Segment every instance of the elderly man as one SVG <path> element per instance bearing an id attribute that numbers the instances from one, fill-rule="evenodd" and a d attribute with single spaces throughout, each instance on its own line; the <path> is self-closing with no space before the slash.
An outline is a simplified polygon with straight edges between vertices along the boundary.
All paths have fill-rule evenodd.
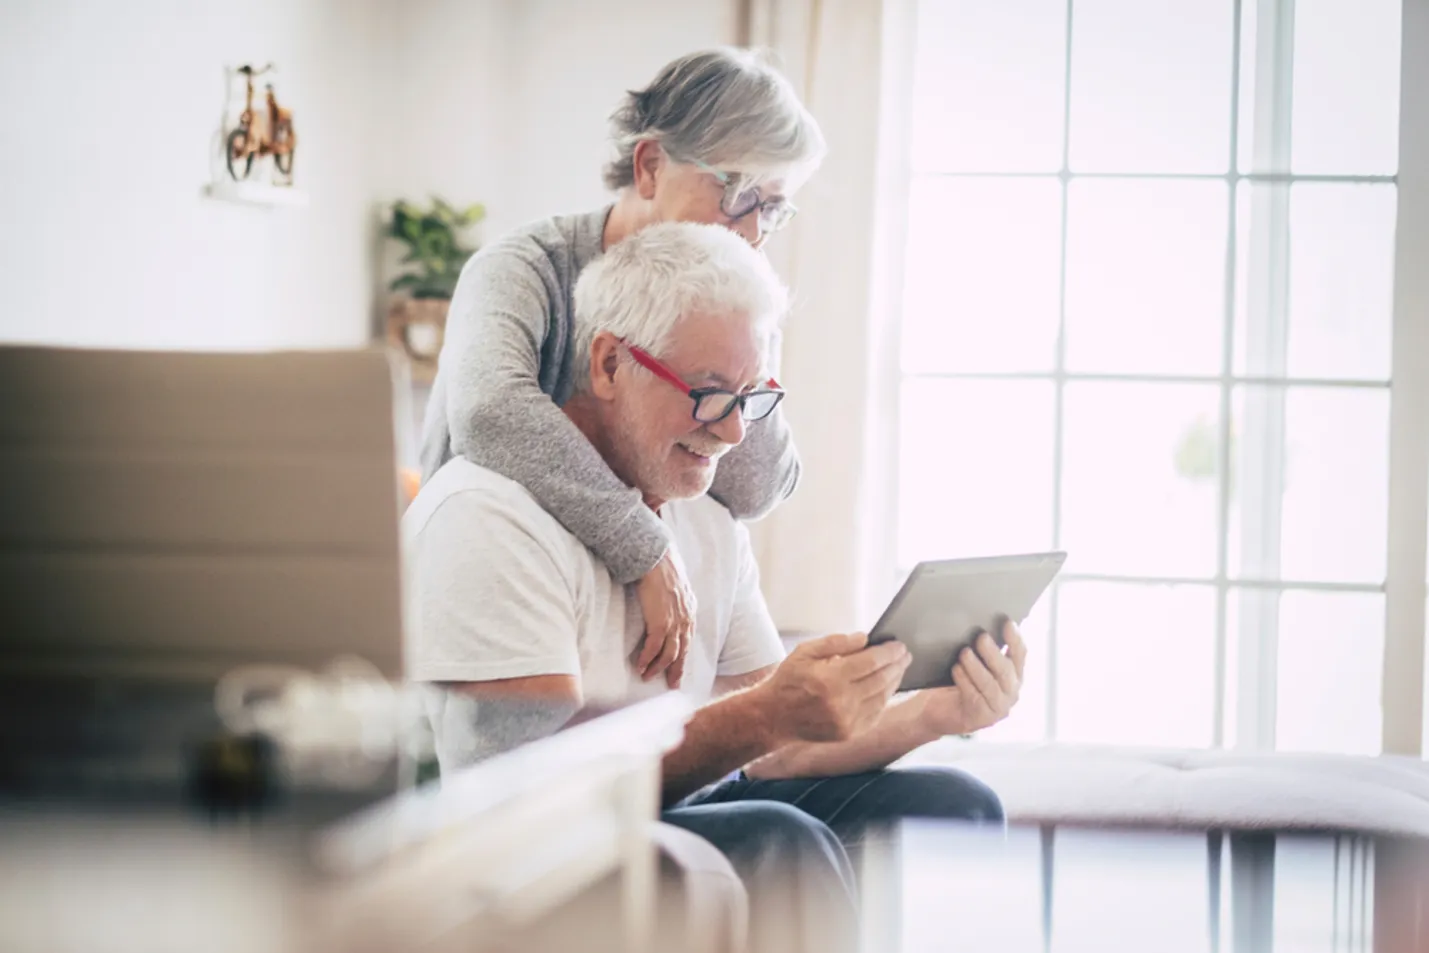
<path id="1" fill-rule="evenodd" d="M 616 472 L 670 528 L 697 598 L 696 629 L 681 688 L 699 704 L 682 744 L 664 759 L 664 820 L 705 837 L 729 857 L 749 887 L 754 945 L 773 947 L 793 919 L 812 947 L 845 948 L 852 936 L 852 876 L 845 850 L 872 823 L 910 815 L 1001 821 L 1000 805 L 990 791 L 958 772 L 883 770 L 893 759 L 940 735 L 978 730 L 1006 716 L 1019 691 L 1026 649 L 1014 625 L 1005 631 L 1006 656 L 987 635 L 957 662 L 954 687 L 915 692 L 889 704 L 909 660 L 897 642 L 868 648 L 864 635 L 832 635 L 805 643 L 785 657 L 758 586 L 758 574 L 743 526 L 705 495 L 722 456 L 742 441 L 747 423 L 770 413 L 783 396 L 767 367 L 786 293 L 763 256 L 727 228 L 660 223 L 618 244 L 586 269 L 576 287 L 575 393 L 562 409 Z M 518 484 L 457 456 L 425 485 L 405 516 L 417 613 L 407 660 L 412 678 L 447 686 L 431 711 L 444 770 L 554 732 L 584 704 L 623 702 L 664 688 L 641 679 L 631 666 L 643 630 L 639 604 L 597 557 Z"/>

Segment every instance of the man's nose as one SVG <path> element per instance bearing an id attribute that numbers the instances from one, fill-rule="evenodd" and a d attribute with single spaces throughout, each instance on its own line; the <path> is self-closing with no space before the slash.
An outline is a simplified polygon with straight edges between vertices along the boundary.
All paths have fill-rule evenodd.
<path id="1" fill-rule="evenodd" d="M 737 408 L 724 418 L 713 424 L 707 425 L 707 429 L 720 440 L 732 446 L 738 445 L 745 438 L 745 422 L 741 410 Z"/>

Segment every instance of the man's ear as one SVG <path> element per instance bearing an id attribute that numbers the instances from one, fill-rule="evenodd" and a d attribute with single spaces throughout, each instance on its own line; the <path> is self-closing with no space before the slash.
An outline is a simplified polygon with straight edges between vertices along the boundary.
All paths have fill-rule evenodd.
<path id="1" fill-rule="evenodd" d="M 655 197 L 657 179 L 666 167 L 667 156 L 660 144 L 652 140 L 642 140 L 636 144 L 632 157 L 633 162 L 634 188 L 639 197 L 648 201 Z"/>
<path id="2" fill-rule="evenodd" d="M 615 389 L 615 377 L 619 363 L 620 339 L 609 332 L 603 331 L 597 333 L 592 341 L 590 352 L 590 374 L 592 395 L 601 400 L 613 400 Z"/>

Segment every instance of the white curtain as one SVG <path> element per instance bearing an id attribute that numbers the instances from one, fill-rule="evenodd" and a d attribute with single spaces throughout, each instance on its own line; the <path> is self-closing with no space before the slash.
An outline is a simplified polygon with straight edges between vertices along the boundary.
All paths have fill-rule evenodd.
<path id="1" fill-rule="evenodd" d="M 750 45 L 772 49 L 826 134 L 830 154 L 817 176 L 796 195 L 800 217 L 768 246 L 771 257 L 794 291 L 795 306 L 784 331 L 781 375 L 791 395 L 785 404 L 803 460 L 803 482 L 795 496 L 752 530 L 769 604 L 781 629 L 789 633 L 851 631 L 871 624 L 893 584 L 897 373 L 897 316 L 907 192 L 907 111 L 910 98 L 914 0 L 748 0 L 742 11 Z"/>

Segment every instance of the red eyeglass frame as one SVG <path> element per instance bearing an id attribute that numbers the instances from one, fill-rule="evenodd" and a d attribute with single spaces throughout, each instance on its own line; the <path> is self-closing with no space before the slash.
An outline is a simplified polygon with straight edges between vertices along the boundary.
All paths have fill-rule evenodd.
<path id="1" fill-rule="evenodd" d="M 717 419 L 699 422 L 706 423 L 717 423 L 725 419 L 738 408 L 742 411 L 748 398 L 762 394 L 777 393 L 780 397 L 770 409 L 771 414 L 786 393 L 774 378 L 768 378 L 764 389 L 740 394 L 719 387 L 693 388 L 671 369 L 645 350 L 622 339 L 621 343 L 636 361 L 657 376 L 679 389 L 694 401 L 692 415 L 698 420 L 698 407 L 704 396 L 717 393 L 730 395 L 735 398 L 726 412 Z"/>

